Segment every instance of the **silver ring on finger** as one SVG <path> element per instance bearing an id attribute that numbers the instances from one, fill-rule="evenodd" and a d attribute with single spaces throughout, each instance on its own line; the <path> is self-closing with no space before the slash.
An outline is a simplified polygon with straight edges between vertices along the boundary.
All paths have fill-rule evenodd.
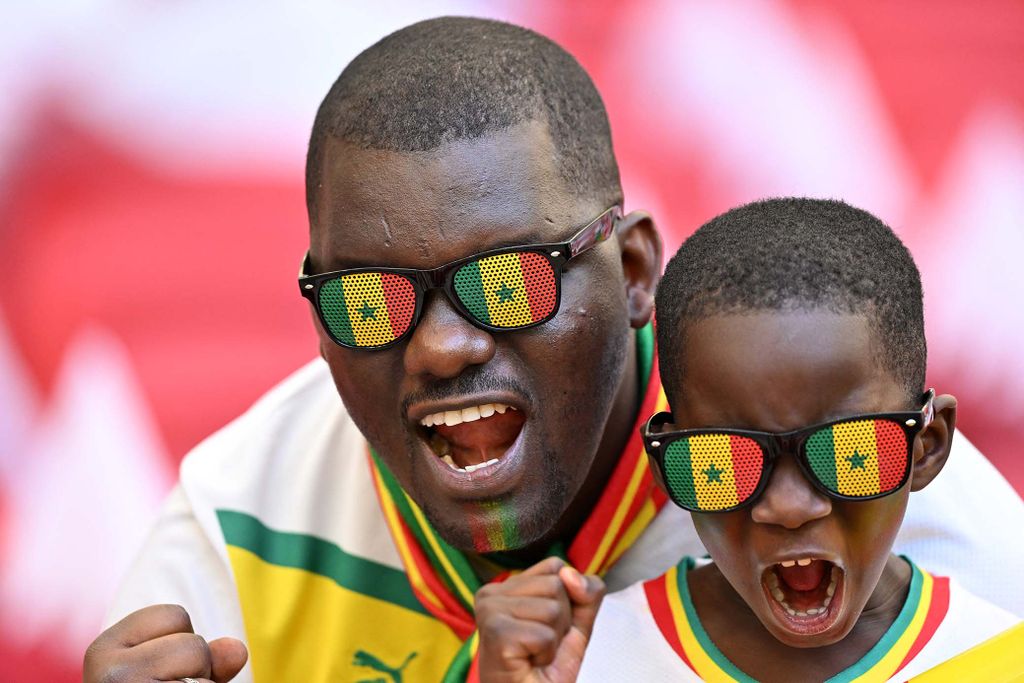
<path id="1" fill-rule="evenodd" d="M 185 677 L 181 679 L 181 683 L 200 683 L 197 679 L 191 678 L 189 677 Z"/>

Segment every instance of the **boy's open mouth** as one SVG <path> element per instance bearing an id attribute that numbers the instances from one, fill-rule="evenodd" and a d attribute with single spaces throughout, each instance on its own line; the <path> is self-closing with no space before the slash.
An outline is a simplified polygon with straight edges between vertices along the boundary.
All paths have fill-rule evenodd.
<path id="1" fill-rule="evenodd" d="M 429 414 L 419 420 L 419 428 L 422 436 L 434 454 L 456 472 L 474 472 L 497 464 L 516 440 L 522 430 L 525 420 L 523 413 L 513 406 L 495 402 L 453 410 L 447 410 Z"/>
<path id="2" fill-rule="evenodd" d="M 841 611 L 845 572 L 837 565 L 827 560 L 808 557 L 779 562 L 766 569 L 762 577 L 762 585 L 774 614 L 787 629 L 800 634 L 809 635 L 825 631 L 835 623 Z"/>

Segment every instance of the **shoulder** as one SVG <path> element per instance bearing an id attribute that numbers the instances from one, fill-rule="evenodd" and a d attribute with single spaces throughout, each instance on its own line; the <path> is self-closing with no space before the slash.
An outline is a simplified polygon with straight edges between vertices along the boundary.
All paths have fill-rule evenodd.
<path id="1" fill-rule="evenodd" d="M 635 583 L 620 591 L 608 595 L 602 603 L 579 677 L 580 682 L 616 680 L 676 680 L 681 681 L 700 680 L 679 658 L 665 640 L 653 616 L 645 585 L 660 580 L 655 579 L 649 582 Z"/>
<path id="2" fill-rule="evenodd" d="M 921 565 L 938 574 L 955 577 L 973 592 L 1014 613 L 1024 616 L 1024 586 L 1016 575 L 1024 564 L 1024 544 L 1015 542 L 1013 534 L 1024 525 L 1024 501 L 986 458 L 958 431 L 955 435 L 949 460 L 943 470 L 930 485 L 911 496 L 906 516 L 895 545 L 895 553 L 908 555 Z"/>
<path id="3" fill-rule="evenodd" d="M 392 550 L 380 539 L 379 508 L 369 463 L 367 443 L 345 410 L 326 364 L 318 358 L 292 374 L 265 394 L 249 410 L 195 447 L 182 461 L 179 484 L 197 522 L 218 548 L 233 541 L 223 536 L 228 529 L 244 533 L 288 532 L 315 536 L 344 547 L 360 549 L 369 542 L 371 556 L 379 546 L 385 560 L 392 560 Z"/>
<path id="4" fill-rule="evenodd" d="M 919 641 L 919 646 L 911 650 L 917 652 L 900 673 L 900 680 L 916 675 L 950 659 L 1005 631 L 1022 620 L 999 606 L 972 593 L 955 579 L 941 576 L 932 576 L 933 603 L 944 603 L 945 609 L 943 614 L 926 614 Z M 933 630 L 928 627 L 931 621 L 937 622 Z"/>

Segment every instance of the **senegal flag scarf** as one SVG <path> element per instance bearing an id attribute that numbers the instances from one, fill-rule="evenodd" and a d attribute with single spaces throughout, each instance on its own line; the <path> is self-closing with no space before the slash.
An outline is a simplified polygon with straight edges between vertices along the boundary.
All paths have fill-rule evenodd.
<path id="1" fill-rule="evenodd" d="M 474 594 L 481 584 L 463 554 L 449 545 L 434 531 L 418 506 L 401 488 L 380 460 L 371 454 L 371 465 L 382 508 L 414 594 L 425 609 L 437 619 L 439 627 L 450 630 L 462 643 L 442 679 L 445 683 L 477 679 L 474 663 L 478 642 L 473 614 Z M 565 552 L 568 561 L 582 572 L 604 574 L 640 535 L 667 500 L 652 480 L 638 427 L 648 416 L 665 408 L 666 402 L 657 374 L 654 358 L 652 327 L 648 325 L 637 334 L 638 360 L 643 398 L 632 435 L 598 503 Z M 502 534 L 515 533 L 500 523 L 491 533 Z"/>

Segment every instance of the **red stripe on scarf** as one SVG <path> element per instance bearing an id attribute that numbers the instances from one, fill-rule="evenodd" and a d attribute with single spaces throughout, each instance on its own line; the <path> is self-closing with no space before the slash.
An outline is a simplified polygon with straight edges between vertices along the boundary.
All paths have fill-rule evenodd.
<path id="1" fill-rule="evenodd" d="M 652 367 L 645 397 L 639 410 L 637 420 L 625 449 L 591 515 L 583 524 L 569 548 L 567 555 L 573 566 L 583 569 L 588 567 L 611 523 L 619 502 L 623 497 L 634 472 L 637 458 L 647 459 L 639 429 L 650 415 L 655 412 L 661 388 L 659 379 L 657 357 L 652 358 Z M 647 498 L 657 489 L 648 470 L 645 476 L 621 528 L 616 533 L 615 543 L 627 529 Z M 665 496 L 654 496 L 653 501 L 658 512 L 666 501 Z M 607 560 L 603 558 L 599 573 L 607 569 Z M 609 554 L 616 547 L 613 543 L 608 546 Z"/>

